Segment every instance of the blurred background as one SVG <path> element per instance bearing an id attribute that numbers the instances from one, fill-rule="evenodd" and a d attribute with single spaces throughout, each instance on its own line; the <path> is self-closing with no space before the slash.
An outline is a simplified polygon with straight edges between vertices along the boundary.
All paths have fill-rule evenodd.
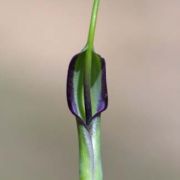
<path id="1" fill-rule="evenodd" d="M 102 114 L 102 133 L 103 159 L 105 180 L 180 180 L 180 174 L 180 39 L 180 0 L 102 0 L 98 20 L 95 42 L 96 51 L 106 58 L 107 68 L 107 76 L 109 96 L 109 109 Z M 0 0 L 0 179 L 5 180 L 78 180 L 78 145 L 75 119 L 68 110 L 66 100 L 66 78 L 68 65 L 72 56 L 80 51 L 85 45 L 88 30 L 92 1 L 93 0 Z"/>

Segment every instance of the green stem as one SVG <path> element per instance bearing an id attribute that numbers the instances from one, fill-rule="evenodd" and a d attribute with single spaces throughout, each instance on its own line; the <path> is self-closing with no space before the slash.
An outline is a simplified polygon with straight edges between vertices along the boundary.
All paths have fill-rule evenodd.
<path id="1" fill-rule="evenodd" d="M 90 125 L 88 130 L 82 125 L 78 123 L 77 125 L 78 129 L 79 145 L 79 166 L 80 180 L 103 180 L 102 162 L 101 159 L 101 140 L 100 133 L 101 135 L 100 128 L 100 117 L 97 117 L 92 120 L 92 124 Z"/>
<path id="2" fill-rule="evenodd" d="M 93 118 L 91 130 L 91 135 L 93 150 L 94 166 L 93 165 L 94 169 L 94 180 L 103 180 L 103 174 L 102 165 L 101 148 L 101 130 L 100 123 L 101 121 L 99 116 L 94 119 Z"/>
<path id="3" fill-rule="evenodd" d="M 77 122 L 78 135 L 79 143 L 79 176 L 80 180 L 93 180 L 93 159 L 94 159 L 93 155 L 93 151 L 91 139 L 90 135 L 86 128 L 82 125 Z"/>

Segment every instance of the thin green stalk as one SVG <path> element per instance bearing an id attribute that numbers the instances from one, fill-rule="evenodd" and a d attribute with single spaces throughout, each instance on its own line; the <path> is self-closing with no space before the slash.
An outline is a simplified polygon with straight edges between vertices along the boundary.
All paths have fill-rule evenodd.
<path id="1" fill-rule="evenodd" d="M 100 0 L 94 0 L 92 12 L 91 17 L 89 31 L 87 45 L 88 45 L 88 49 L 92 51 L 93 49 L 94 41 L 95 33 L 97 18 L 99 8 Z"/>
<path id="2" fill-rule="evenodd" d="M 88 38 L 85 48 L 86 50 L 87 48 L 86 53 L 86 59 L 87 61 L 85 63 L 85 70 L 86 78 L 86 82 L 90 82 L 90 76 L 92 60 L 92 54 L 94 47 L 94 41 L 96 25 L 98 12 L 99 8 L 100 0 L 94 0 L 93 5 L 91 16 L 90 24 L 89 29 Z"/>
<path id="3" fill-rule="evenodd" d="M 84 72 L 84 85 L 85 83 L 84 91 L 86 102 L 85 100 L 86 114 L 88 120 L 91 115 L 91 107 L 90 109 L 91 103 L 90 91 L 91 85 L 91 76 L 92 60 L 92 56 L 94 44 L 94 40 L 96 25 L 98 12 L 100 1 L 101 0 L 94 0 L 93 5 L 91 17 L 89 31 L 87 43 L 85 47 L 86 51 L 86 58 Z"/>

